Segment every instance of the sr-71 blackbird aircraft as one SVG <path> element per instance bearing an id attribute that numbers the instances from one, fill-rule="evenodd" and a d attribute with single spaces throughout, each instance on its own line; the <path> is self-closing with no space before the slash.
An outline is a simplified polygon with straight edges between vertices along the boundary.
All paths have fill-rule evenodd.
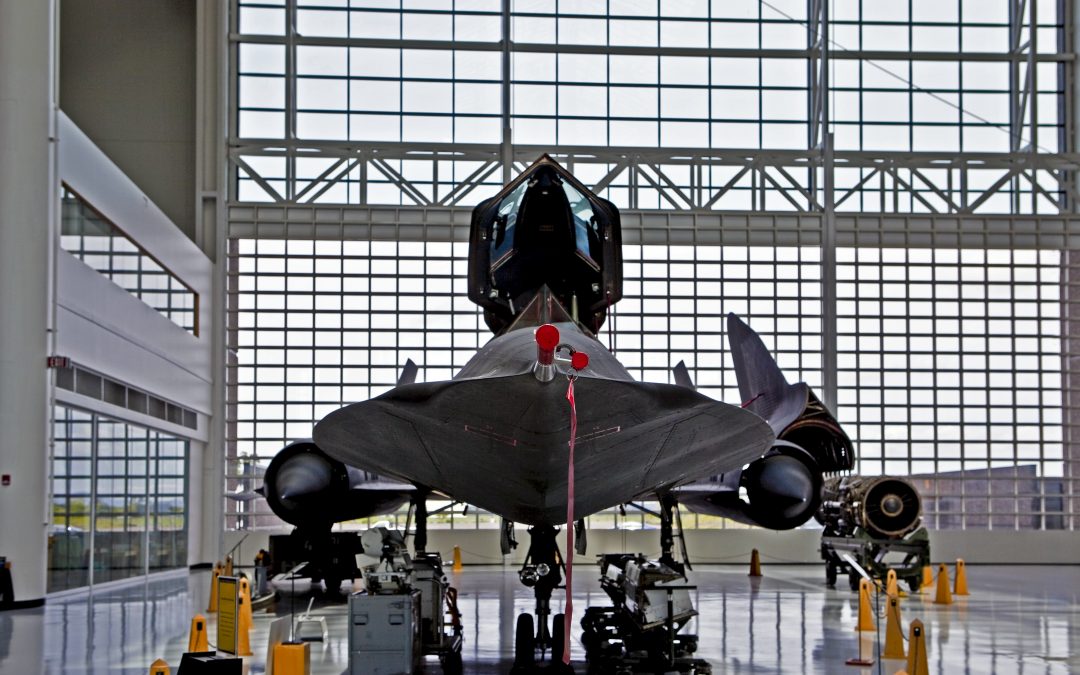
<path id="1" fill-rule="evenodd" d="M 495 336 L 449 381 L 415 383 L 415 366 L 407 367 L 397 387 L 380 396 L 341 408 L 323 418 L 314 428 L 313 440 L 291 445 L 276 457 L 265 474 L 264 493 L 276 513 L 293 524 L 329 523 L 387 512 L 413 498 L 422 519 L 424 497 L 433 492 L 530 526 L 531 544 L 521 579 L 536 589 L 539 642 L 548 640 L 548 600 L 561 579 L 556 527 L 567 523 L 571 499 L 574 521 L 609 507 L 644 499 L 658 499 L 662 507 L 661 545 L 668 560 L 672 549 L 672 511 L 680 502 L 690 509 L 778 529 L 797 527 L 817 511 L 823 474 L 852 468 L 852 445 L 829 412 L 803 383 L 789 385 L 758 336 L 734 315 L 729 315 L 729 334 L 744 407 L 722 403 L 696 392 L 682 363 L 675 369 L 675 384 L 638 382 L 596 338 L 609 310 L 622 296 L 620 213 L 613 204 L 595 195 L 546 154 L 494 196 L 474 208 L 470 236 L 468 290 Z M 574 425 L 573 490 L 569 479 L 572 421 Z M 573 381 L 575 420 L 568 399 L 569 379 Z"/>

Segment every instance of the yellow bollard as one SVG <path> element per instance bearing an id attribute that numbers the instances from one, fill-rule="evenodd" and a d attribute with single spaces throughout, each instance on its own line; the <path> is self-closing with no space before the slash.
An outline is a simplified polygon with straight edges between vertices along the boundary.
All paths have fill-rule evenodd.
<path id="1" fill-rule="evenodd" d="M 171 671 L 168 665 L 164 660 L 159 658 L 150 667 L 149 675 L 171 675 Z"/>
<path id="2" fill-rule="evenodd" d="M 957 559 L 956 564 L 956 575 L 954 583 L 954 595 L 966 596 L 969 595 L 966 574 L 966 566 L 963 559 Z"/>
<path id="3" fill-rule="evenodd" d="M 859 591 L 859 600 L 858 621 L 855 631 L 875 631 L 876 627 L 871 604 L 871 586 L 870 581 L 865 578 L 860 580 Z"/>
<path id="4" fill-rule="evenodd" d="M 940 604 L 949 605 L 953 603 L 952 595 L 949 588 L 949 581 L 947 572 L 947 568 L 945 564 L 940 564 L 937 579 L 937 586 L 934 604 Z"/>
<path id="5" fill-rule="evenodd" d="M 886 636 L 884 650 L 881 658 L 894 659 L 902 659 L 906 657 L 904 650 L 899 599 L 895 597 L 889 597 L 886 620 Z"/>
<path id="6" fill-rule="evenodd" d="M 928 660 L 926 649 L 926 643 L 923 623 L 917 619 L 911 623 L 909 634 L 909 643 L 906 672 L 910 675 L 929 675 Z"/>
<path id="7" fill-rule="evenodd" d="M 253 621 L 251 605 L 250 587 L 247 578 L 241 578 L 238 601 L 239 607 L 237 623 L 237 656 L 252 656 L 252 651 L 250 645 L 250 631 Z"/>
<path id="8" fill-rule="evenodd" d="M 752 550 L 750 566 L 750 571 L 748 576 L 753 577 L 762 577 L 760 555 L 758 549 L 754 548 Z"/>
<path id="9" fill-rule="evenodd" d="M 455 573 L 460 573 L 463 569 L 462 558 L 460 546 L 453 546 L 453 560 L 452 571 Z"/>
<path id="10" fill-rule="evenodd" d="M 225 576 L 230 577 L 234 576 L 233 559 L 231 555 L 227 555 L 225 559 L 224 569 L 222 575 Z"/>
<path id="11" fill-rule="evenodd" d="M 268 675 L 310 675 L 310 643 L 306 642 L 298 643 L 279 643 L 274 646 L 274 655 L 273 672 Z"/>
<path id="12" fill-rule="evenodd" d="M 922 573 L 922 581 L 920 589 L 920 592 L 927 590 L 933 585 L 934 580 L 932 570 L 930 565 L 924 565 Z"/>
<path id="13" fill-rule="evenodd" d="M 213 567 L 210 588 L 210 599 L 208 604 L 207 613 L 216 613 L 218 610 L 218 580 L 221 575 L 222 566 L 220 562 Z"/>
<path id="14" fill-rule="evenodd" d="M 187 652 L 204 652 L 209 651 L 208 638 L 206 624 L 206 620 L 203 615 L 199 614 L 192 619 Z"/>

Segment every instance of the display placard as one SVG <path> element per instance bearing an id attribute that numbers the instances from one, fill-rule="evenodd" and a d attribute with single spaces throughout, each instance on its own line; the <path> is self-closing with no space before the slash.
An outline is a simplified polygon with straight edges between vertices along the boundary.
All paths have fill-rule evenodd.
<path id="1" fill-rule="evenodd" d="M 238 598 L 239 594 L 239 581 L 237 577 L 220 576 L 218 580 L 218 611 L 217 634 L 217 650 L 235 655 L 237 651 L 237 628 L 239 612 Z"/>

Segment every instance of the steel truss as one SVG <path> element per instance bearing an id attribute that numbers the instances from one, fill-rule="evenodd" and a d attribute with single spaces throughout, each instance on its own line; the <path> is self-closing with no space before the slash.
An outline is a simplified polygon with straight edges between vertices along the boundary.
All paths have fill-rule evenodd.
<path id="1" fill-rule="evenodd" d="M 537 44 L 511 40 L 511 0 L 501 2 L 500 34 L 490 42 L 306 37 L 295 31 L 296 2 L 288 0 L 285 35 L 243 35 L 237 28 L 238 0 L 233 0 L 230 35 L 230 127 L 226 140 L 229 169 L 228 231 L 231 238 L 466 241 L 472 204 L 488 196 L 544 152 L 554 156 L 599 193 L 615 199 L 623 210 L 624 241 L 629 244 L 686 245 L 820 246 L 823 398 L 835 409 L 837 393 L 837 249 L 849 247 L 1016 249 L 1044 248 L 1064 251 L 1061 290 L 1063 335 L 1077 335 L 1079 265 L 1072 251 L 1080 248 L 1080 158 L 1076 122 L 1075 1 L 1059 2 L 1060 29 L 1053 53 L 1040 46 L 1036 0 L 1009 0 L 1009 48 L 1004 52 L 843 50 L 830 39 L 828 1 L 808 0 L 805 48 L 765 49 Z M 807 67 L 807 138 L 803 149 L 540 146 L 513 143 L 510 57 L 521 52 L 801 60 Z M 501 108 L 490 113 L 501 120 L 501 142 L 482 144 L 302 140 L 297 135 L 297 48 L 314 46 L 495 52 L 502 56 Z M 1008 152 L 908 152 L 835 150 L 830 131 L 835 127 L 830 109 L 830 63 L 850 60 L 890 62 L 980 62 L 1008 64 L 1009 109 Z M 284 138 L 242 138 L 237 135 L 238 47 L 242 42 L 285 46 Z M 1063 340 L 1064 515 L 1067 529 L 1080 526 L 1080 403 L 1080 370 L 1072 364 L 1080 347 L 1072 337 Z M 1040 137 L 1038 72 L 1046 64 L 1056 65 L 1059 81 L 1057 138 Z M 327 200 L 344 184 L 349 199 Z M 322 160 L 315 172 L 301 165 L 309 159 Z M 241 200 L 239 184 L 258 187 Z M 397 191 L 387 200 L 386 185 Z"/>
<path id="2" fill-rule="evenodd" d="M 781 49 L 568 45 L 512 41 L 510 17 L 524 15 L 502 2 L 500 39 L 486 42 L 303 36 L 296 29 L 296 6 L 290 2 L 283 35 L 253 35 L 238 33 L 237 4 L 233 6 L 231 83 L 233 108 L 237 101 L 239 43 L 282 45 L 285 49 L 285 138 L 260 139 L 229 136 L 232 203 L 237 203 L 237 182 L 254 183 L 261 193 L 257 200 L 289 205 L 321 202 L 332 188 L 347 182 L 355 187 L 347 202 L 362 206 L 386 201 L 368 199 L 371 184 L 394 185 L 401 205 L 441 207 L 476 203 L 545 151 L 576 170 L 589 167 L 595 192 L 618 189 L 620 205 L 632 209 L 654 206 L 681 211 L 739 210 L 817 212 L 834 210 L 960 214 L 977 213 L 1045 214 L 1074 211 L 1080 196 L 1076 178 L 1080 162 L 1075 140 L 1073 90 L 1076 68 L 1072 31 L 1060 29 L 1056 51 L 1039 51 L 1037 3 L 1033 0 L 1009 0 L 1009 49 L 1005 52 L 962 52 L 847 50 L 832 44 L 827 1 L 808 0 L 805 49 Z M 511 55 L 517 53 L 551 53 L 789 59 L 805 61 L 807 69 L 807 149 L 761 150 L 704 148 L 554 147 L 513 144 L 511 124 Z M 313 46 L 500 52 L 503 58 L 499 81 L 503 109 L 490 112 L 502 118 L 502 141 L 494 144 L 316 141 L 297 139 L 297 48 Z M 1010 112 L 1008 153 L 830 151 L 829 69 L 833 60 L 987 62 L 1008 63 Z M 1039 139 L 1038 64 L 1057 64 L 1064 90 L 1059 107 L 1060 139 Z M 318 175 L 303 175 L 296 160 L 325 159 Z M 1059 10 L 1064 26 L 1071 27 L 1073 6 L 1063 2 Z M 256 166 L 257 158 L 275 158 L 274 169 Z M 869 209 L 860 197 L 871 196 Z"/>

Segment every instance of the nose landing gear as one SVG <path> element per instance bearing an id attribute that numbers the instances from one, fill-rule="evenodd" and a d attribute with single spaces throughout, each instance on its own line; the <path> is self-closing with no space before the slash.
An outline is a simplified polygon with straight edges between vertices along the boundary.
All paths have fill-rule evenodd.
<path id="1" fill-rule="evenodd" d="M 518 616 L 515 634 L 515 659 L 511 674 L 516 675 L 526 675 L 543 671 L 549 673 L 574 673 L 573 669 L 560 661 L 566 638 L 564 630 L 564 617 L 561 613 L 551 617 L 550 599 L 553 591 L 560 586 L 563 578 L 564 564 L 556 539 L 559 529 L 549 525 L 538 525 L 528 529 L 531 539 L 527 558 L 518 573 L 519 578 L 525 586 L 533 588 L 536 602 L 535 615 L 524 613 Z"/>

